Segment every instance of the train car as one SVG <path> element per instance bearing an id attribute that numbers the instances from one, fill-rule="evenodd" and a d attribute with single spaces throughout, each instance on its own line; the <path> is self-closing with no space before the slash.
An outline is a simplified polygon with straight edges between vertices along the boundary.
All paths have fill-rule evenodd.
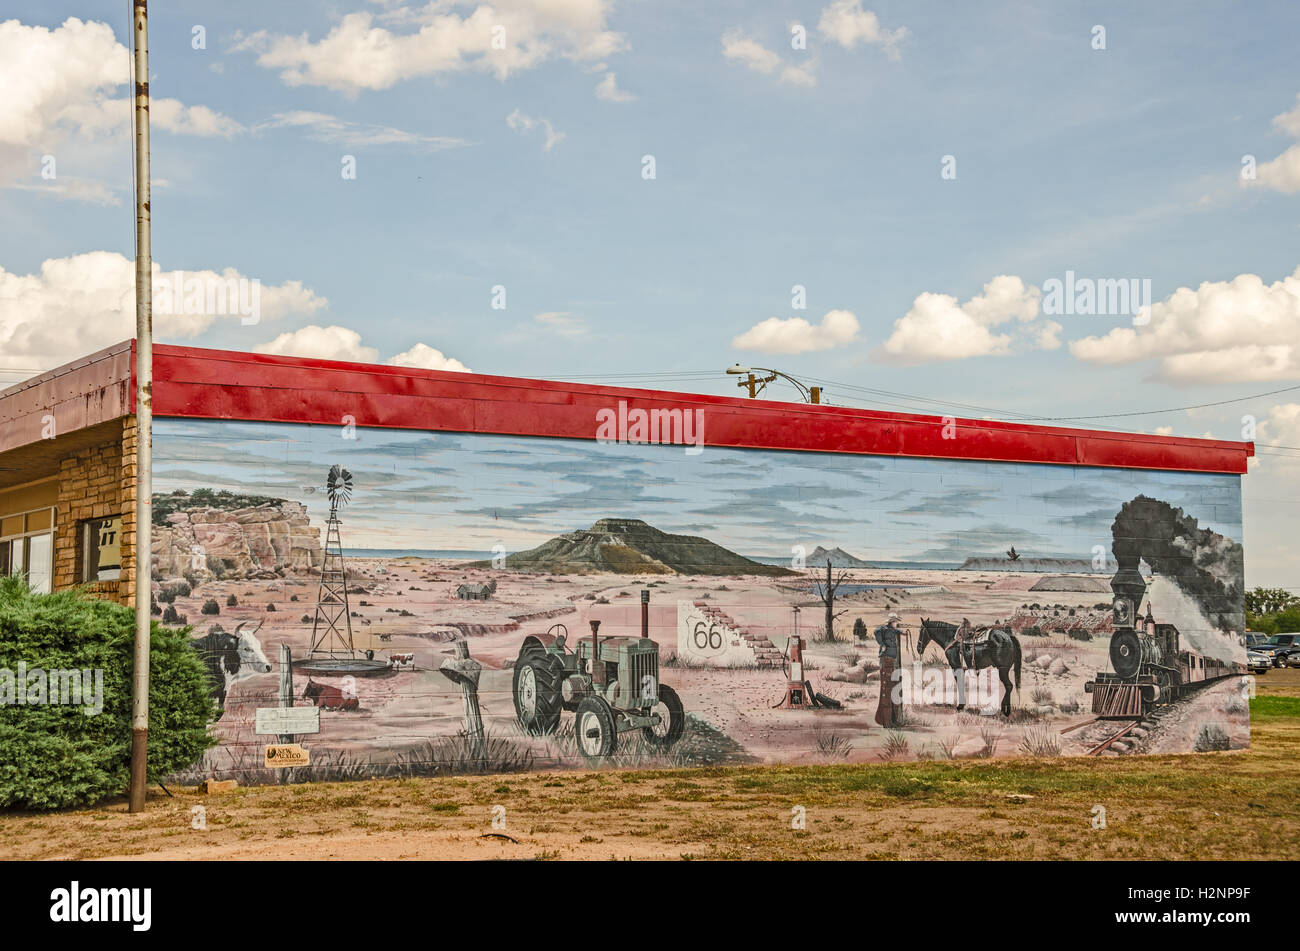
<path id="1" fill-rule="evenodd" d="M 1146 582 L 1137 571 L 1119 571 L 1112 582 L 1115 598 L 1113 606 L 1114 631 L 1109 650 L 1112 672 L 1100 672 L 1083 688 L 1092 698 L 1092 712 L 1102 719 L 1126 719 L 1144 716 L 1154 708 L 1177 700 L 1203 684 L 1226 677 L 1245 673 L 1244 665 L 1201 655 L 1195 651 L 1182 649 L 1178 630 L 1174 625 L 1158 623 L 1148 602 L 1145 618 L 1134 611 L 1146 589 Z"/>

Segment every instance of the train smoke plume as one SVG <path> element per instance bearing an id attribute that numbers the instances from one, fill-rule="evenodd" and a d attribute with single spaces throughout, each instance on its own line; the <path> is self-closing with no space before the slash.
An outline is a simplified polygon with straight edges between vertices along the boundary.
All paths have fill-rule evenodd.
<path id="1" fill-rule="evenodd" d="M 1195 518 L 1163 501 L 1140 495 L 1123 505 L 1112 526 L 1113 550 L 1120 569 L 1137 569 L 1142 559 L 1158 574 L 1171 579 L 1200 607 L 1207 619 L 1223 632 L 1245 630 L 1243 578 L 1243 550 L 1240 544 L 1207 528 L 1201 528 Z"/>

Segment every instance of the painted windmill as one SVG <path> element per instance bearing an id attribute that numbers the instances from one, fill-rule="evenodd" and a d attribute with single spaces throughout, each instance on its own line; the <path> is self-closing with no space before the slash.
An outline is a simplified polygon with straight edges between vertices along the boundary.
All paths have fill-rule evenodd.
<path id="1" fill-rule="evenodd" d="M 326 491 L 330 505 L 324 550 L 324 557 L 313 624 L 311 653 L 313 657 L 322 655 L 351 658 L 355 656 L 347 591 L 347 575 L 342 551 L 338 510 L 349 501 L 353 486 L 352 474 L 349 470 L 336 464 L 330 468 L 326 482 Z"/>

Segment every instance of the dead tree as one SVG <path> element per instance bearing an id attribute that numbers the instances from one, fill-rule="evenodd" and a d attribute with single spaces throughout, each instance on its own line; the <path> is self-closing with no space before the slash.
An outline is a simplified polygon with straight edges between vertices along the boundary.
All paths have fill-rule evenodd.
<path id="1" fill-rule="evenodd" d="M 838 612 L 834 611 L 835 592 L 847 576 L 847 571 L 841 571 L 837 577 L 832 578 L 832 567 L 831 562 L 828 558 L 826 565 L 826 579 L 824 585 L 821 581 L 816 582 L 818 597 L 823 602 L 825 611 L 824 632 L 824 638 L 829 641 L 835 640 L 833 625 L 835 618 L 848 612 L 844 609 Z"/>

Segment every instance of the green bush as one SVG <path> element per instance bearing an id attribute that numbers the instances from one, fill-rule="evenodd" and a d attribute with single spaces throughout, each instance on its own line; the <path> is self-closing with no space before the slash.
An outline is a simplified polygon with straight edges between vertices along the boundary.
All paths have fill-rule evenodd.
<path id="1" fill-rule="evenodd" d="M 220 607 L 215 599 L 206 599 L 201 608 L 202 615 L 220 615 Z"/>
<path id="2" fill-rule="evenodd" d="M 1300 632 L 1300 605 L 1294 605 L 1276 612 L 1261 614 L 1254 614 L 1248 611 L 1246 615 L 1247 626 L 1250 630 L 1265 633 L 1271 635 L 1281 633 L 1293 633 Z"/>
<path id="3" fill-rule="evenodd" d="M 0 808 L 49 809 L 89 804 L 124 792 L 128 781 L 131 740 L 131 682 L 135 611 L 120 605 L 95 599 L 74 591 L 33 595 L 18 578 L 0 578 L 0 671 L 6 672 L 0 692 Z M 189 628 L 170 629 L 153 622 L 151 642 L 150 726 L 147 774 L 152 781 L 193 765 L 214 742 L 206 727 L 217 711 L 211 698 L 205 666 L 189 642 Z M 15 704 L 16 676 L 21 661 L 28 670 L 102 670 L 102 710 L 87 716 L 88 704 Z"/>

